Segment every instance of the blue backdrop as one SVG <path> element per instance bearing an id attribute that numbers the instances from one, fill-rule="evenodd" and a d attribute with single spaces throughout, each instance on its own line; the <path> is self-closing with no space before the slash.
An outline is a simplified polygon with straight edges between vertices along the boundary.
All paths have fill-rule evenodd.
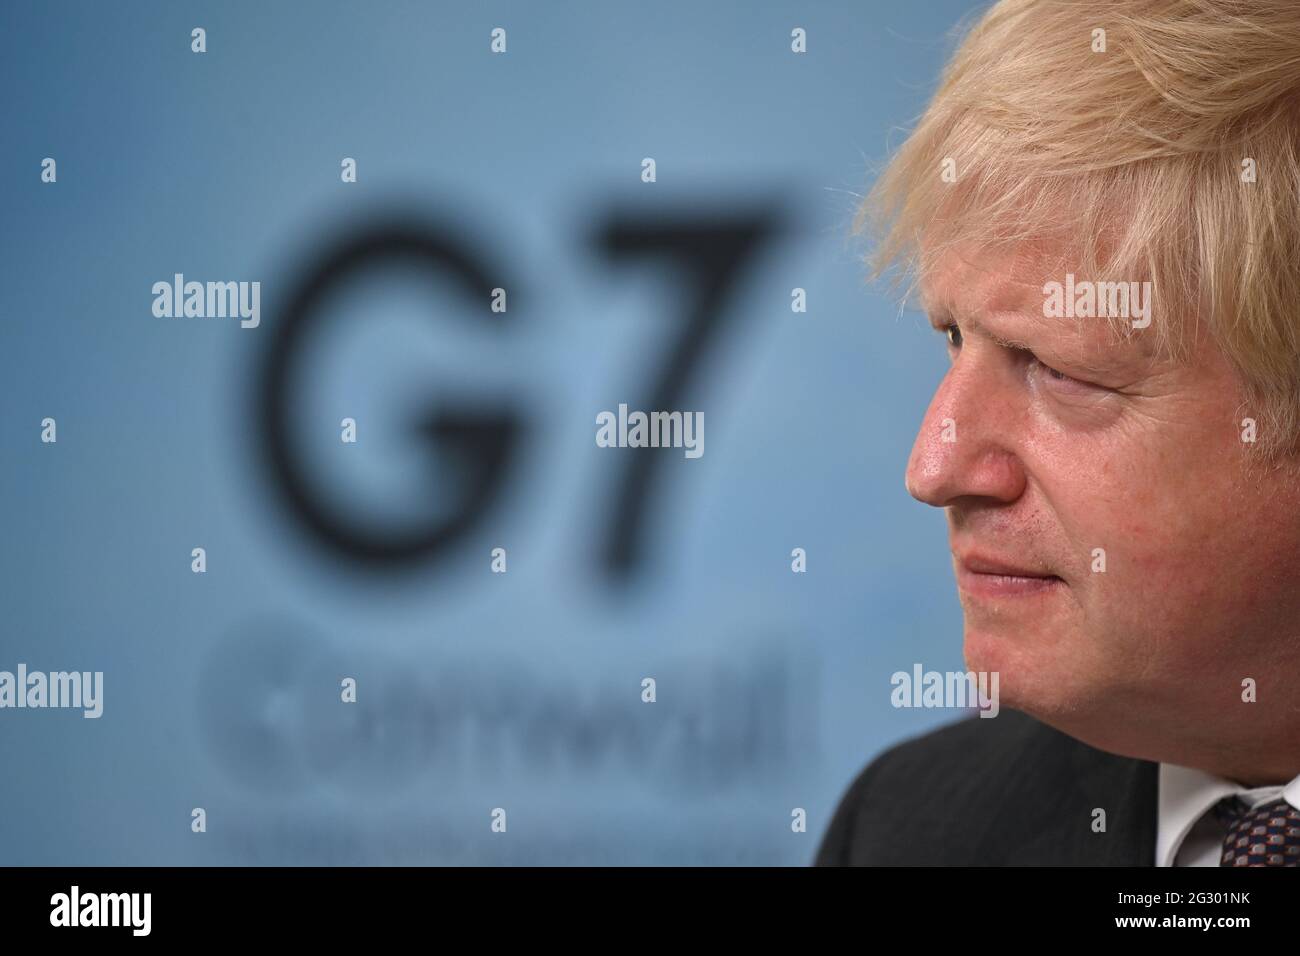
<path id="1" fill-rule="evenodd" d="M 947 358 L 922 318 L 867 284 L 849 221 L 873 171 L 925 104 L 969 2 L 865 3 L 9 3 L 0 11 L 3 84 L 0 472 L 0 669 L 103 671 L 103 717 L 58 710 L 0 710 L 0 862 L 21 864 L 376 863 L 808 863 L 848 780 L 880 748 L 959 715 L 891 708 L 889 674 L 912 666 L 961 670 L 960 626 L 942 515 L 909 499 L 902 484 L 907 451 Z M 449 275 L 391 255 L 343 273 L 311 310 L 310 333 L 284 345 L 295 292 L 340 244 L 402 228 L 445 238 L 508 292 L 508 311 L 491 314 Z M 275 418 L 322 510 L 386 539 L 437 520 L 463 521 L 444 544 L 385 562 L 332 546 L 295 511 L 268 454 Z M 704 412 L 704 456 L 596 447 L 596 414 L 651 405 L 672 367 L 676 408 Z M 261 323 L 153 316 L 153 283 L 186 279 L 261 282 Z M 474 431 L 467 458 L 420 426 L 438 414 L 510 425 Z M 280 394 L 268 384 L 275 347 L 293 355 Z M 807 30 L 807 54 L 790 52 L 793 28 Z M 340 442 L 342 418 L 357 421 L 358 442 Z M 57 443 L 41 442 L 42 419 L 57 421 Z M 357 702 L 341 703 L 343 678 L 356 679 Z M 357 160 L 357 183 L 341 181 L 343 158 Z M 493 28 L 506 29 L 506 53 L 490 51 Z M 206 29 L 206 53 L 191 51 L 192 28 Z M 807 573 L 792 573 L 792 549 L 806 550 Z M 57 160 L 57 182 L 41 182 L 44 158 Z M 791 311 L 793 288 L 806 289 L 807 312 Z M 491 831 L 494 808 L 508 813 L 507 833 Z M 507 552 L 507 573 L 491 572 L 496 547 Z M 192 830 L 193 808 L 206 810 L 206 833 Z"/>

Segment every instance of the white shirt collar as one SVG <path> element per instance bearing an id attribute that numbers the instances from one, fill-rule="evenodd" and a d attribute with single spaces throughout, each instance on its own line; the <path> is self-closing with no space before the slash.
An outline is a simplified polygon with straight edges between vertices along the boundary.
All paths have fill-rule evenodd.
<path id="1" fill-rule="evenodd" d="M 1284 786 L 1270 786 L 1249 788 L 1198 769 L 1163 763 L 1159 766 L 1158 789 L 1158 820 L 1156 854 L 1156 866 L 1172 866 L 1184 839 L 1201 817 L 1222 798 L 1237 795 L 1254 807 L 1282 796 L 1291 806 L 1300 808 L 1300 775 Z"/>

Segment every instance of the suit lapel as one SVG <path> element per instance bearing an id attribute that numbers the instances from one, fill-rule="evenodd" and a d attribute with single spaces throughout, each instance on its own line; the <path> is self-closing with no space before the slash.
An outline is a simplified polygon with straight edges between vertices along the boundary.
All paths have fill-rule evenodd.
<path id="1" fill-rule="evenodd" d="M 1115 866 L 1153 866 L 1155 861 L 1157 800 L 1157 765 L 1153 762 L 1118 756 L 1091 747 L 1062 734 L 1061 745 L 1071 749 L 1066 765 L 1071 771 L 1065 781 L 1046 781 L 1038 798 L 1052 806 L 1045 825 L 1011 855 L 1010 863 L 1032 865 Z M 1097 809 L 1105 811 L 1105 832 L 1093 830 Z"/>

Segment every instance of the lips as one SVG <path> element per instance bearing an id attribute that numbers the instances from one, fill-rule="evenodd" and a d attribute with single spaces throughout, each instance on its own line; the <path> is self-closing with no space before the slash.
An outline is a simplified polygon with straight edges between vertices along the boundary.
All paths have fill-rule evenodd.
<path id="1" fill-rule="evenodd" d="M 1062 578 L 1043 569 L 1029 566 L 1025 563 L 971 551 L 956 556 L 958 587 L 964 592 L 979 596 L 996 597 L 1031 596 L 1050 592 L 1066 584 Z"/>
<path id="2" fill-rule="evenodd" d="M 1030 578 L 1049 578 L 1058 576 L 1022 565 L 972 552 L 968 552 L 957 558 L 961 566 L 973 573 Z"/>

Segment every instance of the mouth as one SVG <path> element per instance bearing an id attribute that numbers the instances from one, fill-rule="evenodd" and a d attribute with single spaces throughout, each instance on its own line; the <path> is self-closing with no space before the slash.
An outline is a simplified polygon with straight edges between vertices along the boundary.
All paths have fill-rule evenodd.
<path id="1" fill-rule="evenodd" d="M 957 557 L 956 573 L 959 590 L 972 596 L 994 598 L 1028 597 L 1049 594 L 1065 586 L 1065 581 L 1059 576 L 1040 569 L 1031 568 L 1006 560 L 970 552 Z"/>

